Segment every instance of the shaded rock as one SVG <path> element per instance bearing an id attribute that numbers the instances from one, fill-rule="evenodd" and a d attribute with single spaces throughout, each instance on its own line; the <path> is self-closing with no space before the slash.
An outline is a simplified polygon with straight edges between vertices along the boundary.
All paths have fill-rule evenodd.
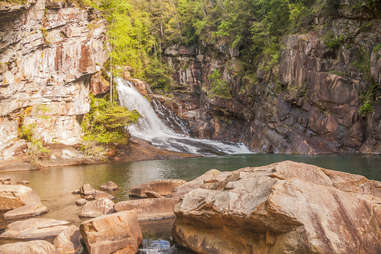
<path id="1" fill-rule="evenodd" d="M 89 254 L 95 254 L 100 253 L 104 254 L 117 253 L 136 253 L 142 240 L 142 233 L 138 223 L 136 211 L 125 211 L 117 213 L 103 216 L 84 222 L 80 226 L 80 230 Z"/>
<path id="2" fill-rule="evenodd" d="M 58 253 L 61 254 L 78 254 L 83 253 L 84 249 L 81 242 L 81 238 L 82 238 L 78 227 L 72 225 L 60 233 L 54 241 L 54 245 L 56 248 Z"/>
<path id="3" fill-rule="evenodd" d="M 90 82 L 90 92 L 94 95 L 99 95 L 104 94 L 109 91 L 110 87 L 110 85 L 108 81 L 103 77 L 101 72 L 99 72 L 97 73 L 91 77 Z"/>
<path id="4" fill-rule="evenodd" d="M 150 193 L 154 192 L 162 196 L 171 196 L 175 189 L 179 186 L 185 183 L 186 183 L 186 181 L 177 179 L 168 179 L 164 180 L 158 180 L 147 183 L 141 184 L 135 187 L 130 190 L 130 196 L 134 197 L 143 198 L 147 198 L 146 192 L 150 192 Z"/>
<path id="5" fill-rule="evenodd" d="M 104 215 L 114 212 L 114 204 L 111 200 L 106 198 L 102 198 L 102 199 L 90 201 L 88 202 L 83 206 L 81 211 L 79 215 L 80 217 L 89 218 L 93 218 Z"/>
<path id="6" fill-rule="evenodd" d="M 95 189 L 89 184 L 84 184 L 79 190 L 79 194 L 86 196 L 90 195 L 94 195 L 96 193 L 96 189 Z"/>
<path id="7" fill-rule="evenodd" d="M 104 191 L 114 191 L 118 189 L 118 185 L 115 183 L 111 181 L 108 181 L 108 182 L 100 186 L 100 189 Z"/>
<path id="8" fill-rule="evenodd" d="M 174 208 L 178 200 L 173 198 L 151 198 L 149 199 L 143 199 L 123 201 L 115 204 L 114 208 L 117 212 L 129 210 L 136 210 L 138 217 L 139 221 L 142 220 L 156 220 L 172 218 L 174 217 Z"/>
<path id="9" fill-rule="evenodd" d="M 256 168 L 245 168 L 232 172 L 225 172 L 218 174 L 214 174 L 215 180 L 210 180 L 210 171 L 208 177 L 203 176 L 199 179 L 189 182 L 196 186 L 203 182 L 202 178 L 209 178 L 206 183 L 184 195 L 182 200 L 175 208 L 176 219 L 174 230 L 174 237 L 177 243 L 199 253 L 267 253 L 358 253 L 377 254 L 381 248 L 381 221 L 377 219 L 381 217 L 381 193 L 378 187 L 381 183 L 374 181 L 370 181 L 364 177 L 325 169 L 306 164 L 286 161 Z"/>
<path id="10" fill-rule="evenodd" d="M 59 254 L 54 246 L 50 243 L 46 241 L 40 240 L 34 240 L 36 241 L 21 242 L 6 244 L 0 246 L 0 253 L 9 254 Z"/>
<path id="11" fill-rule="evenodd" d="M 59 234 L 64 230 L 70 226 L 70 222 L 57 220 L 53 219 L 39 218 L 34 218 L 25 220 L 13 222 L 7 226 L 5 232 L 0 235 L 0 239 L 7 239 L 30 240 L 34 240 L 39 239 L 48 240 L 48 241 L 52 240 Z"/>
<path id="12" fill-rule="evenodd" d="M 148 198 L 162 198 L 164 197 L 160 194 L 156 192 L 152 191 L 146 191 L 145 194 L 147 197 Z"/>
<path id="13" fill-rule="evenodd" d="M 86 204 L 87 202 L 87 200 L 85 199 L 79 199 L 75 201 L 75 204 L 79 206 L 82 206 Z"/>
<path id="14" fill-rule="evenodd" d="M 40 203 L 35 203 L 37 204 L 26 205 L 12 210 L 5 213 L 3 216 L 5 220 L 14 220 L 23 219 L 40 215 L 48 212 L 48 208 Z"/>
<path id="15" fill-rule="evenodd" d="M 85 196 L 84 197 L 83 195 L 84 199 L 89 200 L 97 200 L 106 198 L 107 199 L 114 199 L 114 196 L 106 192 L 102 191 L 96 190 L 94 194 L 89 195 Z"/>
<path id="16" fill-rule="evenodd" d="M 0 185 L 0 211 L 6 211 L 20 207 L 25 205 L 30 204 L 40 203 L 40 200 L 36 193 L 30 188 L 22 185 Z"/>

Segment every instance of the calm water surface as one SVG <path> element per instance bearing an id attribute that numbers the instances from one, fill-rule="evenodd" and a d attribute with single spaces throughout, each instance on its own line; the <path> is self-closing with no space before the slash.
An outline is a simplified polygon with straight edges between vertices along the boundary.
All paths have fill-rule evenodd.
<path id="1" fill-rule="evenodd" d="M 43 217 L 68 220 L 77 224 L 81 221 L 77 216 L 80 208 L 76 207 L 74 203 L 78 196 L 70 194 L 73 190 L 78 188 L 85 183 L 89 183 L 97 188 L 102 184 L 109 180 L 113 181 L 119 185 L 120 190 L 114 194 L 117 201 L 128 199 L 128 192 L 131 187 L 138 184 L 157 179 L 178 178 L 189 180 L 199 176 L 208 170 L 214 168 L 225 171 L 233 170 L 249 166 L 259 166 L 281 161 L 286 160 L 309 163 L 322 167 L 366 176 L 367 178 L 381 181 L 381 156 L 349 155 L 323 155 L 315 156 L 293 155 L 281 155 L 258 154 L 254 155 L 240 155 L 206 158 L 195 158 L 176 160 L 148 161 L 127 163 L 122 163 L 99 165 L 93 165 L 70 167 L 60 167 L 36 171 L 4 173 L 0 174 L 0 177 L 6 176 L 10 176 L 13 181 L 22 180 L 30 180 L 30 185 L 39 195 L 44 203 L 51 211 Z"/>

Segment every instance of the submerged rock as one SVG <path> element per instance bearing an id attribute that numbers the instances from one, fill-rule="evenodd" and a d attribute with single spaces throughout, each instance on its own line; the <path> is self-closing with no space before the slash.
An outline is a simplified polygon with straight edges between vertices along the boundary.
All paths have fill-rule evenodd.
<path id="1" fill-rule="evenodd" d="M 61 254 L 78 254 L 83 253 L 84 249 L 81 242 L 81 238 L 82 238 L 78 227 L 73 225 L 72 225 L 60 233 L 54 241 L 54 245 L 56 248 L 58 253 Z"/>
<path id="2" fill-rule="evenodd" d="M 197 188 L 186 194 L 175 209 L 176 218 L 174 230 L 174 237 L 177 243 L 199 253 L 291 253 L 361 253 L 374 254 L 379 253 L 381 246 L 381 220 L 381 197 L 380 182 L 371 181 L 362 176 L 333 171 L 306 164 L 287 161 L 256 168 L 245 168 L 232 172 L 210 172 L 191 182 Z"/>
<path id="3" fill-rule="evenodd" d="M 79 199 L 75 201 L 76 205 L 81 206 L 85 205 L 88 201 L 85 199 Z"/>
<path id="4" fill-rule="evenodd" d="M 9 254 L 59 254 L 54 246 L 50 243 L 46 241 L 40 240 L 34 240 L 36 241 L 21 242 L 6 244 L 0 246 L 0 253 Z"/>
<path id="5" fill-rule="evenodd" d="M 123 201 L 116 204 L 114 207 L 117 212 L 122 211 L 132 210 L 136 210 L 138 215 L 138 220 L 158 220 L 163 219 L 174 218 L 174 208 L 178 200 L 171 198 L 151 198 L 149 199 L 143 199 Z"/>
<path id="6" fill-rule="evenodd" d="M 103 199 L 95 200 L 88 202 L 83 206 L 79 216 L 85 218 L 93 218 L 104 215 L 114 212 L 114 202 L 109 199 L 105 198 L 101 198 Z"/>
<path id="7" fill-rule="evenodd" d="M 89 254 L 100 254 L 123 253 L 136 253 L 142 240 L 142 233 L 138 223 L 136 211 L 126 211 L 103 216 L 84 222 L 80 226 L 80 230 L 87 248 Z"/>
<path id="8" fill-rule="evenodd" d="M 117 184 L 111 181 L 108 181 L 108 182 L 100 186 L 100 189 L 104 191 L 114 191 L 118 189 L 119 188 Z"/>
<path id="9" fill-rule="evenodd" d="M 167 196 L 171 196 L 177 187 L 185 183 L 186 183 L 186 181 L 177 179 L 168 179 L 164 180 L 158 180 L 147 183 L 141 184 L 135 187 L 130 190 L 130 196 L 140 198 L 147 198 L 147 191 L 151 198 L 153 196 L 149 194 L 155 193 L 156 195 Z"/>
<path id="10" fill-rule="evenodd" d="M 29 240 L 35 240 L 40 239 L 47 240 L 51 241 L 59 234 L 64 230 L 68 228 L 71 222 L 57 220 L 53 219 L 39 218 L 33 218 L 25 220 L 13 222 L 7 226 L 5 232 L 0 235 L 0 239 L 6 239 Z"/>

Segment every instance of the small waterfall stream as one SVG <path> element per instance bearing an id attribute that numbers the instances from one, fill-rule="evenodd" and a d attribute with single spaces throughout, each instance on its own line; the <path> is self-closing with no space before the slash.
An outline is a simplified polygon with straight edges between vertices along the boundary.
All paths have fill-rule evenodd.
<path id="1" fill-rule="evenodd" d="M 131 135 L 149 142 L 154 146 L 168 150 L 195 154 L 208 155 L 238 154 L 251 153 L 245 145 L 204 139 L 200 139 L 192 138 L 184 134 L 177 133 L 166 125 L 158 116 L 155 112 L 149 101 L 142 95 L 138 91 L 131 82 L 117 77 L 116 81 L 120 104 L 130 110 L 137 110 L 141 116 L 137 124 L 131 125 L 128 128 Z"/>

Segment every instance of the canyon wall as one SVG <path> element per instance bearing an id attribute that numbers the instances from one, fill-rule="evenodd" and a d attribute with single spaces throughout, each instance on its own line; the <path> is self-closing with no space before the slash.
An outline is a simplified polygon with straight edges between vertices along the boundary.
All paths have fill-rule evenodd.
<path id="1" fill-rule="evenodd" d="M 80 124 L 81 116 L 89 111 L 89 86 L 92 75 L 100 71 L 107 56 L 104 48 L 105 30 L 105 25 L 93 10 L 80 8 L 71 3 L 65 1 L 45 0 L 27 0 L 23 4 L 0 2 L 0 160 L 11 159 L 27 150 L 29 140 L 45 144 L 51 144 L 74 145 L 80 143 L 82 132 Z"/>
<path id="2" fill-rule="evenodd" d="M 342 0 L 334 17 L 315 17 L 313 28 L 309 32 L 285 35 L 282 39 L 282 48 L 278 63 L 269 70 L 259 65 L 254 77 L 243 77 L 239 74 L 242 67 L 238 50 L 230 48 L 222 42 L 220 43 L 188 46 L 174 45 L 165 50 L 165 61 L 175 70 L 174 78 L 177 84 L 173 92 L 173 98 L 160 97 L 162 102 L 174 111 L 182 118 L 188 121 L 193 136 L 246 143 L 254 152 L 295 153 L 357 152 L 381 154 L 381 19 L 353 7 L 360 2 L 355 0 L 347 1 Z M 221 79 L 231 87 L 231 96 L 215 96 L 210 93 L 210 75 L 217 69 L 221 75 Z"/>

